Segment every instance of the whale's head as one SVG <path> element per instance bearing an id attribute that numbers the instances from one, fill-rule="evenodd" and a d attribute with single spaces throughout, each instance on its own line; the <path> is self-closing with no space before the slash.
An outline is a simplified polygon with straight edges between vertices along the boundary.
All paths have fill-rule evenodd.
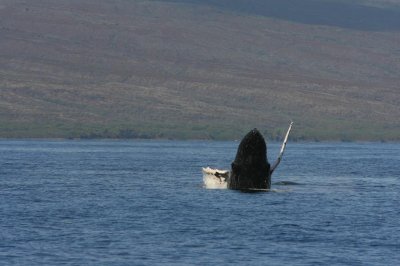
<path id="1" fill-rule="evenodd" d="M 246 190 L 249 189 L 269 189 L 271 184 L 270 177 L 270 165 L 267 159 L 267 150 L 266 143 L 261 133 L 257 129 L 253 129 L 244 137 L 239 145 L 235 159 L 231 165 L 231 175 L 228 182 L 228 187 L 232 189 Z"/>

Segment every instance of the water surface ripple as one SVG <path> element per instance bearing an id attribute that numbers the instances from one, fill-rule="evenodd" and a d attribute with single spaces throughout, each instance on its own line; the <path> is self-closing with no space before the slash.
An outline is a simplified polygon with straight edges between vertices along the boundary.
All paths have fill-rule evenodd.
<path id="1" fill-rule="evenodd" d="M 19 141 L 1 140 L 0 145 L 0 265 L 214 265 L 218 264 L 255 265 L 398 265 L 400 258 L 400 144 L 360 143 L 289 143 L 283 161 L 273 176 L 273 188 L 271 192 L 245 193 L 229 190 L 209 190 L 202 187 L 201 166 L 228 168 L 235 155 L 238 142 L 176 141 Z M 279 144 L 268 144 L 268 156 L 272 162 L 279 150 Z"/>

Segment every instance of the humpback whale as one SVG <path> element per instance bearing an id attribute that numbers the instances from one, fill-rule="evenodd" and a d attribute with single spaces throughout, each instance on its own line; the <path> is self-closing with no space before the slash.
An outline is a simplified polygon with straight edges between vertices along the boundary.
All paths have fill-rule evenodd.
<path id="1" fill-rule="evenodd" d="M 269 189 L 271 185 L 271 175 L 270 171 L 271 167 L 267 159 L 266 153 L 267 151 L 265 140 L 261 134 L 256 128 L 247 133 L 240 143 L 234 160 L 231 165 L 230 177 L 227 181 L 228 188 L 233 189 Z"/>
<path id="2" fill-rule="evenodd" d="M 203 175 L 206 186 L 212 179 L 217 188 L 226 187 L 231 189 L 240 190 L 263 190 L 270 189 L 271 185 L 271 176 L 281 161 L 283 156 L 287 141 L 293 122 L 291 122 L 286 134 L 278 157 L 272 166 L 269 164 L 267 156 L 267 146 L 263 136 L 256 128 L 252 130 L 244 136 L 240 143 L 234 160 L 231 165 L 231 171 L 208 168 L 203 168 Z"/>

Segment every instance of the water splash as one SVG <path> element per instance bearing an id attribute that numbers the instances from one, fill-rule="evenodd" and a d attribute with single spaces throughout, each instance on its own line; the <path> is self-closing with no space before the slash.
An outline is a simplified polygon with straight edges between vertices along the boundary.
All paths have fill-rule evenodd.
<path id="1" fill-rule="evenodd" d="M 229 175 L 229 171 L 225 170 L 214 169 L 207 167 L 206 168 L 202 168 L 203 175 L 203 179 L 204 187 L 208 189 L 227 189 L 227 176 Z"/>

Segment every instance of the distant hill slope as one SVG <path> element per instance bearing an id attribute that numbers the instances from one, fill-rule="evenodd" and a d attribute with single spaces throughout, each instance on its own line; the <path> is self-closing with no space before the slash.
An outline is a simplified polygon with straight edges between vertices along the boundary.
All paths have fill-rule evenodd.
<path id="1" fill-rule="evenodd" d="M 176 2 L 210 6 L 229 11 L 274 18 L 314 25 L 321 25 L 334 26 L 352 29 L 363 30 L 400 30 L 400 1 L 369 0 L 354 0 L 350 1 L 346 0 L 280 0 L 164 0 L 167 2 Z"/>
<path id="2" fill-rule="evenodd" d="M 292 139 L 338 140 L 400 140 L 400 47 L 400 23 L 393 14 L 398 14 L 396 1 L 360 1 L 350 7 L 358 10 L 356 18 L 361 18 L 365 9 L 373 15 L 375 23 L 351 21 L 347 24 L 339 19 L 340 13 L 331 13 L 328 24 L 317 20 L 303 21 L 293 1 L 285 0 L 292 13 L 285 13 L 280 1 L 267 1 L 255 12 L 260 1 L 251 1 L 256 9 L 242 10 L 243 1 L 176 1 L 88 0 L 55 1 L 49 0 L 0 0 L 0 137 L 67 137 L 121 137 L 190 138 L 227 139 L 240 138 L 249 128 L 258 127 L 271 139 L 281 136 L 289 121 L 295 121 Z M 325 2 L 342 7 L 344 1 L 310 1 L 312 10 L 325 10 Z M 278 15 L 269 14 L 268 8 L 276 11 Z M 322 13 L 315 15 L 322 19 Z"/>

